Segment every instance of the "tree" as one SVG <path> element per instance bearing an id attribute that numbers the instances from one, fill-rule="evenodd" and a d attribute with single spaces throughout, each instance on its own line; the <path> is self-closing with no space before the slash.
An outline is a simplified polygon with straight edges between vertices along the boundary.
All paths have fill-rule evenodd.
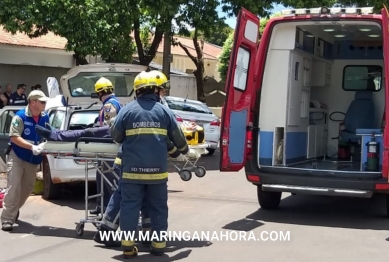
<path id="1" fill-rule="evenodd" d="M 209 37 L 204 38 L 205 41 L 211 44 L 219 46 L 223 46 L 223 44 L 226 40 L 228 37 L 230 33 L 234 31 L 235 30 L 223 21 L 225 20 L 219 20 L 221 21 L 216 21 L 217 24 L 213 27 Z M 194 30 L 190 32 L 190 37 L 193 38 L 194 34 Z M 200 31 L 200 35 L 204 33 Z"/>
<path id="2" fill-rule="evenodd" d="M 220 75 L 220 77 L 222 81 L 226 81 L 228 69 L 229 62 L 233 44 L 234 32 L 232 32 L 228 37 L 225 42 L 224 42 L 222 51 L 219 57 L 219 62 L 218 67 L 217 69 Z"/>
<path id="3" fill-rule="evenodd" d="M 43 0 L 39 1 L 31 0 L 3 0 L 0 12 L 0 22 L 8 32 L 14 33 L 19 32 L 25 33 L 32 38 L 47 34 L 49 31 L 67 39 L 66 50 L 75 52 L 75 57 L 79 65 L 87 63 L 85 55 L 99 55 L 108 62 L 119 62 L 130 63 L 136 48 L 141 65 L 147 65 L 151 62 L 155 55 L 163 36 L 164 31 L 170 31 L 172 19 L 180 6 L 181 0 L 162 0 L 157 2 L 149 0 L 136 1 L 110 0 Z M 154 30 L 152 40 L 144 34 L 144 25 Z M 144 43 L 142 39 L 151 41 Z"/>
<path id="4" fill-rule="evenodd" d="M 199 101 L 206 102 L 204 90 L 204 84 L 208 77 L 204 73 L 204 57 L 203 55 L 204 39 L 210 38 L 212 33 L 222 23 L 224 17 L 218 17 L 217 7 L 222 6 L 222 10 L 230 16 L 237 15 L 241 8 L 243 6 L 252 12 L 259 15 L 267 15 L 272 6 L 272 1 L 263 1 L 259 2 L 251 0 L 188 0 L 183 7 L 179 10 L 178 14 L 175 18 L 178 26 L 178 31 L 180 35 L 191 36 L 188 27 L 195 28 L 192 37 L 193 41 L 193 45 L 196 52 L 196 56 L 190 52 L 188 47 L 179 42 L 173 43 L 179 45 L 196 66 L 195 70 L 193 73 L 196 78 L 197 92 Z"/>

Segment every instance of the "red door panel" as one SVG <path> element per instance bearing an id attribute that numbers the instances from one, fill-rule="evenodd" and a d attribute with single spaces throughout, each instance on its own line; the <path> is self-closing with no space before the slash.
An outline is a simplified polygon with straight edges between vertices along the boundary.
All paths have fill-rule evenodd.
<path id="1" fill-rule="evenodd" d="M 220 145 L 220 171 L 238 171 L 244 167 L 246 160 L 247 138 L 247 128 L 249 120 L 252 97 L 252 92 L 255 87 L 254 83 L 255 59 L 257 51 L 257 46 L 259 34 L 259 17 L 242 8 L 237 18 L 237 24 L 235 29 L 234 42 L 230 58 L 226 83 L 226 99 L 222 114 Z"/>
<path id="2" fill-rule="evenodd" d="M 385 116 L 384 139 L 384 147 L 382 166 L 382 176 L 388 178 L 389 164 L 389 109 L 388 105 L 389 97 L 389 20 L 388 22 L 389 17 L 389 13 L 386 7 L 381 10 L 382 16 L 382 29 L 383 37 L 384 65 L 385 97 Z"/>

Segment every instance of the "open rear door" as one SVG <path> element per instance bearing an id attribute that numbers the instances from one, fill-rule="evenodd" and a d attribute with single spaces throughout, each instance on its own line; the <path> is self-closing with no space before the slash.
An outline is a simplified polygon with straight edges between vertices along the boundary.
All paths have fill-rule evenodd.
<path id="1" fill-rule="evenodd" d="M 249 120 L 251 103 L 254 86 L 255 62 L 259 32 L 259 17 L 242 8 L 237 18 L 237 22 L 235 30 L 234 41 L 230 58 L 226 83 L 226 100 L 223 109 L 221 125 L 220 150 L 220 171 L 238 171 L 244 167 L 246 159 L 247 137 L 247 129 Z"/>
<path id="2" fill-rule="evenodd" d="M 382 176 L 388 178 L 389 166 L 389 108 L 388 104 L 389 100 L 389 19 L 389 12 L 386 6 L 382 10 L 382 26 L 384 58 L 384 64 L 385 98 L 385 111 L 384 142 L 383 151 L 382 172 Z"/>

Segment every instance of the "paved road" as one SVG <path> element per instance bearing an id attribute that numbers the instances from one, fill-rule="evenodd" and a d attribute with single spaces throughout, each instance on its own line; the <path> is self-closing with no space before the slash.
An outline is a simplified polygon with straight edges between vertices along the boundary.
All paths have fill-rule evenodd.
<path id="1" fill-rule="evenodd" d="M 233 262 L 245 260 L 252 262 L 262 261 L 271 262 L 298 262 L 327 261 L 380 262 L 388 260 L 387 252 L 389 245 L 385 238 L 389 233 L 389 219 L 384 218 L 383 199 L 378 197 L 369 200 L 338 198 L 291 196 L 285 193 L 279 211 L 265 211 L 258 209 L 255 187 L 246 181 L 243 172 L 235 173 L 221 173 L 217 172 L 218 155 L 202 158 L 209 171 L 204 179 L 195 177 L 189 182 L 182 182 L 176 174 L 171 175 L 169 183 L 169 230 L 182 231 L 253 232 L 256 238 L 264 238 L 260 241 L 199 241 L 170 242 L 167 254 L 162 257 L 151 257 L 144 248 L 134 261 L 153 261 L 164 262 L 176 260 L 202 262 Z M 91 240 L 96 228 L 87 223 L 83 237 L 76 237 L 74 223 L 84 216 L 82 188 L 77 188 L 70 194 L 66 194 L 67 200 L 60 200 L 53 202 L 44 201 L 38 196 L 30 197 L 27 204 L 22 208 L 19 225 L 12 233 L 0 232 L 0 261 L 9 262 L 38 261 L 42 262 L 113 261 L 122 261 L 120 249 L 107 249 L 97 245 Z M 286 235 L 290 231 L 290 241 L 266 241 L 267 232 L 272 232 L 274 238 L 279 231 Z"/>

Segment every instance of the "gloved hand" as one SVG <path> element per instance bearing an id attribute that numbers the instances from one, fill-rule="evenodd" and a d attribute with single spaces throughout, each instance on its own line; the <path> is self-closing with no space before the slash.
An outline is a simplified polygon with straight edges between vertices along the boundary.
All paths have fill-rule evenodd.
<path id="1" fill-rule="evenodd" d="M 181 154 L 175 159 L 178 161 L 187 161 L 188 160 L 186 156 L 182 154 Z"/>
<path id="2" fill-rule="evenodd" d="M 35 156 L 40 155 L 44 148 L 43 145 L 44 147 L 44 143 L 42 143 L 38 145 L 33 145 L 32 147 L 32 151 Z"/>

